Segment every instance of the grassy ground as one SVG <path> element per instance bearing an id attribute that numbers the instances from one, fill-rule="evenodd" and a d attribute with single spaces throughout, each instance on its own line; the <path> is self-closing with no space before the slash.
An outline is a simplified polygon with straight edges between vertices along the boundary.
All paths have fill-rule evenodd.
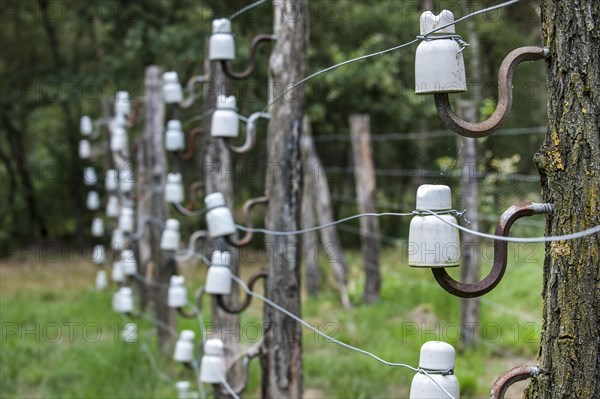
<path id="1" fill-rule="evenodd" d="M 157 355 L 151 322 L 138 319 L 140 341 L 132 344 L 123 343 L 119 333 L 126 321 L 110 309 L 111 290 L 100 293 L 93 288 L 95 269 L 77 256 L 40 262 L 30 255 L 27 259 L 13 258 L 0 266 L 0 312 L 1 334 L 0 369 L 0 396 L 8 398 L 157 398 L 177 397 L 172 382 L 181 379 L 193 381 L 190 372 L 171 361 L 169 357 Z M 352 266 L 350 293 L 355 305 L 350 311 L 340 307 L 330 280 L 325 278 L 323 292 L 317 299 L 304 298 L 303 317 L 322 331 L 350 344 L 372 352 L 387 360 L 417 365 L 420 345 L 427 340 L 444 340 L 459 348 L 459 300 L 447 294 L 437 286 L 430 272 L 407 267 L 399 250 L 387 248 L 382 255 L 383 284 L 381 300 L 374 306 L 361 306 L 362 280 L 360 253 L 350 251 L 346 254 Z M 481 305 L 481 322 L 478 330 L 483 336 L 476 349 L 458 352 L 456 372 L 461 384 L 462 397 L 488 397 L 491 384 L 502 371 L 520 364 L 534 364 L 539 343 L 542 246 L 513 246 L 506 277 L 493 292 L 485 296 Z M 410 370 L 385 366 L 372 359 L 333 344 L 305 329 L 304 336 L 305 397 L 366 398 L 407 397 L 413 374 Z M 255 302 L 243 316 L 242 326 L 261 322 L 262 304 Z M 246 397 L 260 397 L 258 364 L 251 365 L 251 376 Z M 205 275 L 202 268 L 187 268 L 186 272 L 190 289 Z M 143 349 L 148 345 L 162 373 L 156 373 Z M 198 328 L 197 321 L 179 321 L 178 328 Z M 522 385 L 510 390 L 508 397 L 519 397 Z M 244 274 L 249 274 L 254 266 L 245 265 Z"/>

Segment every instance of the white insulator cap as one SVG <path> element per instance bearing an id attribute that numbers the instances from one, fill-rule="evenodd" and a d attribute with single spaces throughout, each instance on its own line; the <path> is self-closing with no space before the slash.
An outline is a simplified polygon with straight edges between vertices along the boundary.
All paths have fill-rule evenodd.
<path id="1" fill-rule="evenodd" d="M 126 152 L 128 145 L 128 139 L 126 130 L 122 127 L 117 126 L 111 131 L 110 140 L 110 147 L 111 151 L 116 152 L 120 151 L 121 152 Z"/>
<path id="2" fill-rule="evenodd" d="M 108 191 L 113 191 L 117 190 L 119 183 L 119 177 L 117 171 L 113 169 L 110 169 L 106 171 L 105 178 L 105 189 Z"/>
<path id="3" fill-rule="evenodd" d="M 80 131 L 82 135 L 87 136 L 92 134 L 93 130 L 93 124 L 92 120 L 89 116 L 85 115 L 80 118 Z"/>
<path id="4" fill-rule="evenodd" d="M 186 381 L 179 381 L 175 383 L 175 387 L 178 392 L 178 399 L 191 399 L 189 396 L 189 391 L 191 387 L 191 386 L 190 382 Z"/>
<path id="5" fill-rule="evenodd" d="M 91 231 L 91 235 L 94 237 L 102 237 L 104 234 L 104 227 L 103 220 L 100 218 L 94 218 L 92 221 Z"/>
<path id="6" fill-rule="evenodd" d="M 419 367 L 430 373 L 427 375 L 418 372 L 413 378 L 410 391 L 410 399 L 419 399 L 442 398 L 448 397 L 448 393 L 455 398 L 459 398 L 460 392 L 460 388 L 458 380 L 455 375 L 442 373 L 446 371 L 454 370 L 455 360 L 455 351 L 453 347 L 447 343 L 435 341 L 425 342 L 421 349 L 420 356 Z"/>
<path id="7" fill-rule="evenodd" d="M 133 250 L 126 249 L 122 251 L 121 256 L 121 262 L 124 276 L 131 276 L 137 274 L 137 261 Z"/>
<path id="8" fill-rule="evenodd" d="M 417 94 L 466 92 L 466 82 L 465 67 L 461 47 L 457 41 L 451 38 L 436 38 L 436 35 L 455 34 L 454 24 L 432 34 L 417 47 L 415 62 L 415 89 Z M 451 11 L 445 10 L 438 17 L 429 11 L 422 14 L 421 19 L 421 35 L 426 34 L 439 27 L 455 21 Z"/>
<path id="9" fill-rule="evenodd" d="M 239 117 L 237 112 L 235 96 L 229 96 L 219 95 L 217 99 L 216 109 L 213 113 L 211 123 L 211 137 L 234 138 L 239 136 Z"/>
<path id="10" fill-rule="evenodd" d="M 122 170 L 119 175 L 120 186 L 120 190 L 125 193 L 128 193 L 132 191 L 136 182 L 135 177 L 132 171 L 124 170 Z"/>
<path id="11" fill-rule="evenodd" d="M 214 251 L 212 255 L 211 264 L 208 271 L 205 287 L 206 292 L 210 294 L 216 294 L 227 295 L 231 293 L 231 272 L 230 267 L 231 261 L 229 252 L 225 251 Z"/>
<path id="12" fill-rule="evenodd" d="M 225 18 L 221 19 L 214 19 L 212 25 L 212 34 L 209 40 L 209 61 L 232 60 L 235 58 L 235 44 L 233 35 L 231 31 L 231 21 Z"/>
<path id="13" fill-rule="evenodd" d="M 134 210 L 130 207 L 122 207 L 118 222 L 118 226 L 123 232 L 128 233 L 132 233 L 134 229 Z"/>
<path id="14" fill-rule="evenodd" d="M 130 287 L 121 287 L 113 297 L 113 307 L 116 312 L 121 313 L 129 313 L 133 311 L 134 304 L 132 291 Z"/>
<path id="15" fill-rule="evenodd" d="M 209 235 L 212 238 L 227 236 L 235 233 L 236 231 L 234 219 L 230 209 L 226 206 L 225 199 L 222 193 L 217 192 L 209 194 L 205 198 L 205 203 L 208 210 L 206 214 L 206 219 Z"/>
<path id="16" fill-rule="evenodd" d="M 161 237 L 160 248 L 163 250 L 177 250 L 179 246 L 180 235 L 179 232 L 179 221 L 175 219 L 168 219 L 166 222 L 166 226 L 163 232 Z"/>
<path id="17" fill-rule="evenodd" d="M 113 263 L 112 271 L 111 273 L 111 277 L 114 282 L 119 283 L 124 282 L 125 278 L 122 265 L 120 261 L 118 261 Z"/>
<path id="18" fill-rule="evenodd" d="M 182 128 L 181 122 L 178 120 L 168 120 L 167 127 L 165 133 L 165 149 L 168 151 L 178 151 L 184 149 L 184 134 Z"/>
<path id="19" fill-rule="evenodd" d="M 106 209 L 106 212 L 107 216 L 112 218 L 117 217 L 120 215 L 120 207 L 118 197 L 117 197 L 113 195 L 108 198 Z"/>
<path id="20" fill-rule="evenodd" d="M 96 289 L 101 290 L 103 290 L 107 288 L 108 284 L 108 280 L 107 275 L 105 270 L 98 270 L 96 277 L 95 283 Z"/>
<path id="21" fill-rule="evenodd" d="M 115 96 L 115 106 L 114 104 L 116 114 L 125 115 L 129 115 L 131 108 L 131 104 L 129 99 L 129 95 L 127 91 L 118 91 Z"/>
<path id="22" fill-rule="evenodd" d="M 185 280 L 184 276 L 179 276 L 173 275 L 170 280 L 170 285 L 168 291 L 168 306 L 174 308 L 180 308 L 186 306 L 188 301 L 187 295 L 187 291 L 185 285 Z"/>
<path id="23" fill-rule="evenodd" d="M 445 185 L 427 185 L 422 185 L 417 189 L 416 200 L 416 208 L 420 210 L 431 210 L 433 211 L 448 210 L 452 209 L 451 188 Z"/>
<path id="24" fill-rule="evenodd" d="M 226 368 L 224 356 L 223 344 L 220 339 L 208 339 L 204 346 L 204 355 L 202 358 L 200 381 L 204 383 L 222 383 L 223 379 L 225 378 Z"/>
<path id="25" fill-rule="evenodd" d="M 177 72 L 173 71 L 163 73 L 163 99 L 165 103 L 180 103 L 183 99 L 183 92 L 182 87 L 179 81 Z"/>
<path id="26" fill-rule="evenodd" d="M 90 210 L 95 210 L 99 209 L 100 205 L 100 198 L 98 192 L 94 191 L 90 191 L 87 196 L 86 203 L 87 209 Z"/>
<path id="27" fill-rule="evenodd" d="M 82 159 L 86 159 L 90 158 L 91 154 L 91 145 L 89 141 L 85 139 L 79 142 L 79 148 L 78 153 L 79 151 L 79 157 Z"/>
<path id="28" fill-rule="evenodd" d="M 182 177 L 180 173 L 169 173 L 167 176 L 167 181 L 165 187 L 165 201 L 168 203 L 182 203 L 184 200 L 184 190 L 182 182 Z"/>
<path id="29" fill-rule="evenodd" d="M 111 238 L 111 248 L 115 250 L 121 250 L 125 247 L 126 241 L 125 236 L 122 230 L 118 228 L 117 228 L 113 230 Z"/>
<path id="30" fill-rule="evenodd" d="M 91 167 L 88 167 L 84 168 L 84 184 L 87 186 L 92 186 L 96 184 L 98 179 L 98 177 L 95 168 L 90 166 Z"/>
<path id="31" fill-rule="evenodd" d="M 173 357 L 175 361 L 185 363 L 189 363 L 193 362 L 194 358 L 194 345 L 195 333 L 191 330 L 183 330 L 180 334 L 178 341 L 176 343 L 175 349 Z"/>
<path id="32" fill-rule="evenodd" d="M 459 266 L 461 262 L 460 236 L 458 230 L 444 221 L 457 224 L 456 218 L 452 215 L 446 214 L 436 216 L 424 214 L 413 217 L 410 224 L 408 244 L 409 252 L 409 265 L 415 267 L 452 267 Z M 416 208 L 420 210 L 442 211 L 452 209 L 451 192 L 449 186 L 439 185 L 421 185 L 417 191 L 417 200 Z"/>

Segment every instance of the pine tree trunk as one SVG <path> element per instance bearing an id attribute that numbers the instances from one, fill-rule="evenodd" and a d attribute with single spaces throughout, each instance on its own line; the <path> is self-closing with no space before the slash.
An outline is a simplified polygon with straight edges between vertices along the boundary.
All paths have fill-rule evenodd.
<path id="1" fill-rule="evenodd" d="M 547 235 L 556 235 L 574 232 L 600 224 L 600 80 L 600 3 L 596 0 L 575 0 L 571 1 L 543 0 L 542 5 L 542 24 L 545 46 L 551 50 L 547 61 L 548 109 L 548 128 L 546 140 L 535 158 L 542 177 L 544 200 L 554 204 L 554 211 L 547 219 Z M 541 345 L 539 357 L 540 375 L 532 383 L 525 395 L 529 398 L 600 398 L 600 234 L 580 239 L 547 244 L 544 267 L 543 294 L 544 301 Z"/>
<path id="2" fill-rule="evenodd" d="M 302 132 L 304 108 L 304 90 L 300 86 L 269 106 L 271 118 L 268 129 L 267 146 L 268 155 L 266 193 L 270 200 L 265 223 L 268 229 L 281 231 L 298 229 L 301 208 L 302 178 L 300 139 Z M 270 306 L 264 306 L 264 350 L 261 356 L 262 374 L 262 397 L 267 398 L 302 398 L 302 337 L 300 325 Z M 274 0 L 274 33 L 277 38 L 270 60 L 270 75 L 271 99 L 275 98 L 290 84 L 297 82 L 306 75 L 307 67 L 308 29 L 308 9 L 306 0 Z M 300 292 L 300 237 L 296 235 L 281 236 L 265 235 L 267 251 L 269 276 L 266 283 L 266 296 L 296 315 L 301 314 Z"/>

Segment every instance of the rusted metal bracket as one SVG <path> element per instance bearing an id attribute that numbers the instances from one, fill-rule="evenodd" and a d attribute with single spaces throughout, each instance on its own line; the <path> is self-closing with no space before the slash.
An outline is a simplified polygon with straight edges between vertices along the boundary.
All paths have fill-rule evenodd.
<path id="1" fill-rule="evenodd" d="M 195 152 L 196 140 L 198 136 L 201 132 L 201 128 L 199 127 L 194 127 L 190 132 L 188 136 L 188 150 L 184 153 L 179 153 L 179 156 L 182 161 L 186 161 L 190 160 L 193 156 Z"/>
<path id="2" fill-rule="evenodd" d="M 260 112 L 256 112 L 249 117 L 247 121 L 246 134 L 246 138 L 244 144 L 238 147 L 231 144 L 227 141 L 225 141 L 226 145 L 230 151 L 236 154 L 241 155 L 248 153 L 254 145 L 256 138 L 256 121 L 260 118 L 270 120 L 270 114 Z"/>
<path id="3" fill-rule="evenodd" d="M 233 314 L 238 314 L 242 312 L 250 305 L 252 298 L 253 297 L 246 293 L 245 299 L 236 306 L 231 306 L 227 305 L 224 299 L 224 295 L 215 295 L 218 306 L 223 310 L 228 313 Z M 249 279 L 247 283 L 248 288 L 252 291 L 255 284 L 260 278 L 267 278 L 268 274 L 266 270 L 262 270 L 253 274 Z"/>
<path id="4" fill-rule="evenodd" d="M 258 45 L 262 42 L 275 41 L 276 39 L 274 35 L 262 34 L 256 36 L 253 40 L 251 45 L 249 63 L 246 69 L 242 72 L 235 72 L 231 70 L 230 62 L 225 60 L 220 60 L 223 71 L 225 75 L 232 79 L 236 80 L 240 80 L 247 79 L 254 71 L 256 67 L 256 54 Z"/>
<path id="5" fill-rule="evenodd" d="M 200 311 L 201 307 L 202 296 L 204 293 L 204 289 L 205 288 L 201 287 L 196 291 L 196 305 L 193 310 L 189 311 L 181 307 L 176 308 L 179 315 L 187 319 L 194 319 L 202 312 Z"/>
<path id="6" fill-rule="evenodd" d="M 491 271 L 484 279 L 476 283 L 467 284 L 454 280 L 447 272 L 445 268 L 431 268 L 432 272 L 436 280 L 441 287 L 448 292 L 453 295 L 464 298 L 471 298 L 483 295 L 495 288 L 501 280 L 506 270 L 508 246 L 506 241 L 494 240 L 494 259 Z M 515 221 L 523 217 L 530 216 L 537 214 L 546 214 L 551 212 L 553 208 L 552 204 L 527 202 L 512 206 L 503 213 L 499 220 L 495 231 L 495 235 L 507 237 L 511 226 Z"/>
<path id="7" fill-rule="evenodd" d="M 244 219 L 247 227 L 252 228 L 253 224 L 252 223 L 250 212 L 253 207 L 259 204 L 265 204 L 269 202 L 269 198 L 264 196 L 263 197 L 259 197 L 246 201 L 243 208 Z M 246 231 L 245 236 L 238 240 L 234 240 L 233 236 L 229 236 L 225 237 L 226 241 L 231 245 L 237 247 L 242 247 L 248 245 L 251 241 L 253 237 L 253 233 L 250 231 Z"/>
<path id="8" fill-rule="evenodd" d="M 509 370 L 502 374 L 495 382 L 492 388 L 490 399 L 503 399 L 506 392 L 510 386 L 517 382 L 525 380 L 529 378 L 536 378 L 539 373 L 538 367 L 530 366 L 520 366 Z"/>
<path id="9" fill-rule="evenodd" d="M 498 103 L 495 111 L 487 120 L 477 123 L 468 122 L 463 120 L 454 113 L 451 107 L 448 93 L 435 93 L 434 95 L 436 108 L 439 116 L 448 128 L 461 136 L 473 138 L 479 138 L 488 136 L 498 129 L 510 111 L 512 104 L 512 82 L 514 71 L 517 65 L 523 62 L 539 60 L 548 57 L 549 53 L 549 49 L 532 46 L 528 46 L 516 49 L 509 53 L 503 61 L 500 67 L 498 77 Z"/>

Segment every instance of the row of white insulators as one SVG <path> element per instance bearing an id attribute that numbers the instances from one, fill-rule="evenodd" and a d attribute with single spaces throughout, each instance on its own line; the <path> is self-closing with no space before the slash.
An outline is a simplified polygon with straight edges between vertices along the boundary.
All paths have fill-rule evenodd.
<path id="1" fill-rule="evenodd" d="M 208 210 L 206 213 L 206 221 L 210 238 L 224 237 L 236 233 L 236 227 L 231 210 L 226 205 L 224 197 L 221 193 L 213 193 L 205 196 L 205 203 Z M 118 217 L 118 227 L 112 231 L 111 245 L 113 249 L 121 249 L 125 246 L 127 239 L 126 234 L 134 233 L 135 225 L 134 211 L 132 207 L 120 207 L 118 198 L 115 195 L 108 198 L 106 214 L 110 217 Z M 176 219 L 168 219 L 165 224 L 165 228 L 161 237 L 160 248 L 164 250 L 178 250 L 180 241 L 180 222 Z M 100 218 L 93 218 L 91 232 L 93 237 L 102 237 L 105 233 L 103 220 Z M 95 191 L 88 193 L 88 209 L 96 209 L 99 207 L 99 198 L 97 193 Z M 172 194 L 174 190 L 179 195 L 174 199 L 181 200 L 183 195 L 181 186 L 177 187 L 179 188 L 166 190 Z"/>
<path id="2" fill-rule="evenodd" d="M 459 266 L 461 262 L 461 248 L 459 230 L 450 224 L 457 224 L 456 218 L 451 214 L 444 214 L 435 216 L 430 214 L 421 214 L 413 217 L 410 224 L 409 237 L 409 265 L 416 267 L 452 267 Z M 231 210 L 227 207 L 224 197 L 221 193 L 212 193 L 205 197 L 207 229 L 210 237 L 215 238 L 228 236 L 236 233 L 236 227 Z M 447 185 L 422 185 L 417 189 L 416 209 L 437 212 L 444 212 L 452 209 L 451 190 Z M 119 214 L 117 197 L 110 197 L 107 206 L 107 215 L 112 216 L 119 215 L 118 229 L 113 230 L 112 243 L 115 249 L 123 248 L 126 238 L 124 233 L 132 233 L 134 228 L 134 214 L 132 208 L 124 207 Z M 168 219 L 161 238 L 160 248 L 164 250 L 178 250 L 180 241 L 179 221 L 175 219 Z M 182 200 L 183 194 L 180 175 L 171 173 L 169 185 L 166 190 L 167 196 L 175 202 Z M 92 222 L 92 234 L 99 237 L 103 231 L 102 220 L 98 218 Z"/>
<path id="3" fill-rule="evenodd" d="M 217 101 L 216 110 L 213 112 L 211 124 L 211 137 L 232 138 L 238 137 L 239 133 L 239 121 L 240 117 L 237 112 L 236 99 L 234 96 L 227 96 L 219 95 Z M 169 151 L 182 151 L 185 147 L 185 137 L 181 123 L 178 119 L 168 120 L 165 132 L 165 149 Z M 112 122 L 110 130 L 110 147 L 111 151 L 126 151 L 128 144 L 128 139 L 126 129 L 121 123 L 125 123 L 124 119 L 120 122 Z M 79 158 L 86 159 L 90 158 L 92 150 L 91 142 L 87 139 L 82 139 L 79 143 Z M 168 72 L 164 75 L 173 74 L 177 77 L 177 72 Z M 88 120 L 89 116 L 83 116 L 81 120 Z M 81 125 L 88 125 L 82 122 Z"/>
<path id="4" fill-rule="evenodd" d="M 227 371 L 223 343 L 220 339 L 208 339 L 204 344 L 204 353 L 202 357 L 199 380 L 203 383 L 218 384 L 223 382 Z M 183 363 L 193 363 L 195 360 L 195 342 L 195 333 L 191 330 L 182 330 L 176 343 L 173 358 L 175 361 Z"/>

